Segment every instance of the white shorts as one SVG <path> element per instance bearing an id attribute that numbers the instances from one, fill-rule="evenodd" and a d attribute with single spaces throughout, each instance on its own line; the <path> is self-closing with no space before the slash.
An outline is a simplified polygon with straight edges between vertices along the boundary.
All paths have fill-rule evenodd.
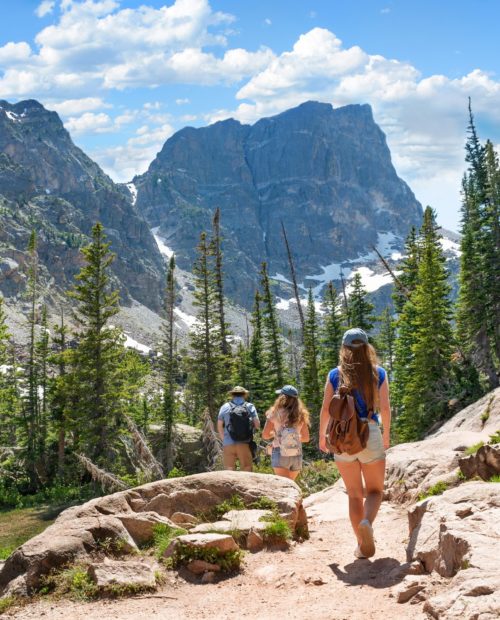
<path id="1" fill-rule="evenodd" d="M 375 423 L 369 423 L 369 436 L 366 447 L 361 451 L 352 455 L 346 453 L 338 454 L 334 454 L 334 460 L 338 462 L 351 462 L 358 461 L 361 463 L 366 464 L 385 459 L 385 451 L 383 447 L 383 442 L 381 430 L 379 425 Z"/>

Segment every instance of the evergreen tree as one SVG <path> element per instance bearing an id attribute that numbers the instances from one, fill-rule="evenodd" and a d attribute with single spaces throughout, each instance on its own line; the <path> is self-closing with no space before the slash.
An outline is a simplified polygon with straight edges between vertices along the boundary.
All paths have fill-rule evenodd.
<path id="1" fill-rule="evenodd" d="M 0 445 L 7 446 L 13 446 L 16 442 L 16 432 L 19 403 L 19 395 L 17 385 L 16 374 L 17 370 L 16 366 L 8 329 L 6 323 L 6 318 L 3 303 L 3 297 L 0 296 Z"/>
<path id="2" fill-rule="evenodd" d="M 50 383 L 50 396 L 52 425 L 57 436 L 57 472 L 60 479 L 64 479 L 65 465 L 65 456 L 68 427 L 67 419 L 68 415 L 67 406 L 68 394 L 66 378 L 67 372 L 67 337 L 68 331 L 65 323 L 64 312 L 61 308 L 61 314 L 60 323 L 53 326 L 54 333 L 53 342 L 55 350 L 51 357 L 50 361 L 55 368 L 55 373 Z"/>
<path id="3" fill-rule="evenodd" d="M 332 282 L 328 282 L 325 290 L 322 307 L 323 313 L 323 322 L 320 331 L 320 370 L 321 380 L 324 381 L 330 370 L 338 366 L 339 354 L 343 332 L 342 321 L 341 301 L 335 288 Z"/>
<path id="4" fill-rule="evenodd" d="M 39 479 L 37 474 L 38 420 L 38 384 L 36 350 L 36 336 L 38 289 L 38 269 L 37 240 L 35 231 L 31 231 L 27 249 L 29 257 L 27 288 L 27 294 L 29 299 L 30 307 L 28 322 L 29 326 L 28 357 L 25 369 L 25 394 L 22 407 L 22 416 L 23 436 L 21 440 L 26 449 L 26 469 L 29 480 L 29 485 L 32 492 L 36 491 L 39 485 Z"/>
<path id="5" fill-rule="evenodd" d="M 406 240 L 405 249 L 405 257 L 402 263 L 399 278 L 409 295 L 408 297 L 395 287 L 393 294 L 394 305 L 397 313 L 396 324 L 396 340 L 394 350 L 393 377 L 391 389 L 391 404 L 395 419 L 401 414 L 403 407 L 403 399 L 406 387 L 410 379 L 413 356 L 413 348 L 416 337 L 416 312 L 412 297 L 418 282 L 419 256 L 418 237 L 416 229 L 412 228 Z M 392 425 L 395 429 L 397 424 Z"/>
<path id="6" fill-rule="evenodd" d="M 458 335 L 466 357 L 470 356 L 473 362 L 487 378 L 490 388 L 499 386 L 500 346 L 500 248 L 500 175 L 497 157 L 490 142 L 481 146 L 476 132 L 469 100 L 469 135 L 466 145 L 466 157 L 469 167 L 463 182 L 462 221 L 460 285 L 458 315 Z"/>
<path id="7" fill-rule="evenodd" d="M 172 254 L 169 264 L 167 274 L 165 296 L 165 316 L 163 346 L 162 366 L 163 376 L 163 418 L 165 437 L 165 465 L 168 472 L 173 468 L 173 426 L 177 409 L 177 405 L 175 397 L 176 378 L 178 371 L 175 353 L 174 328 L 175 286 L 175 259 Z"/>
<path id="8" fill-rule="evenodd" d="M 317 429 L 322 401 L 322 392 L 319 381 L 318 372 L 318 322 L 312 290 L 309 289 L 308 299 L 304 327 L 304 348 L 303 359 L 304 363 L 302 371 L 302 396 L 305 403 L 312 415 L 312 428 L 313 432 Z"/>
<path id="9" fill-rule="evenodd" d="M 271 386 L 267 374 L 264 345 L 263 328 L 263 321 L 261 309 L 261 300 L 260 293 L 257 291 L 255 295 L 254 305 L 251 319 L 253 330 L 248 349 L 248 388 L 251 394 L 251 399 L 259 413 L 264 412 L 267 408 Z"/>
<path id="10" fill-rule="evenodd" d="M 380 331 L 377 337 L 378 354 L 381 360 L 382 365 L 388 373 L 389 382 L 392 382 L 394 367 L 395 346 L 396 338 L 396 324 L 391 312 L 391 308 L 387 306 L 382 313 L 380 320 Z"/>
<path id="11" fill-rule="evenodd" d="M 363 285 L 360 273 L 356 271 L 352 284 L 352 289 L 349 298 L 349 313 L 350 327 L 358 327 L 369 333 L 373 328 L 375 317 L 373 313 L 374 306 L 367 299 L 367 292 Z"/>
<path id="12" fill-rule="evenodd" d="M 215 262 L 215 286 L 218 309 L 218 313 L 220 329 L 220 341 L 221 351 L 224 356 L 230 356 L 230 347 L 227 339 L 228 333 L 228 327 L 225 318 L 223 283 L 222 250 L 221 246 L 220 225 L 220 208 L 217 208 L 214 215 L 212 222 L 213 237 L 212 239 Z"/>
<path id="13" fill-rule="evenodd" d="M 35 345 L 35 350 L 37 370 L 38 399 L 37 424 L 37 451 L 39 459 L 45 462 L 47 457 L 46 450 L 46 446 L 48 427 L 48 369 L 49 347 L 49 331 L 47 321 L 47 307 L 44 305 L 41 312 L 39 335 Z"/>
<path id="14" fill-rule="evenodd" d="M 276 315 L 274 298 L 271 291 L 269 277 L 267 271 L 267 264 L 263 261 L 260 274 L 261 276 L 262 298 L 263 305 L 262 320 L 264 340 L 264 345 L 267 358 L 267 365 L 268 375 L 271 385 L 282 386 L 285 379 L 285 373 L 283 357 L 283 345 L 279 327 Z"/>
<path id="15" fill-rule="evenodd" d="M 191 341 L 193 368 L 194 369 L 192 386 L 199 394 L 198 400 L 207 408 L 213 420 L 215 420 L 219 406 L 224 397 L 224 391 L 221 385 L 221 377 L 222 355 L 220 347 L 221 339 L 217 288 L 211 263 L 212 256 L 210 248 L 207 242 L 206 233 L 202 232 L 200 236 L 200 241 L 197 247 L 198 257 L 193 266 L 193 273 L 195 277 L 194 305 L 198 309 L 197 320 L 191 333 Z"/>
<path id="16" fill-rule="evenodd" d="M 76 277 L 76 282 L 70 295 L 77 303 L 75 317 L 78 327 L 76 334 L 79 346 L 71 353 L 72 375 L 70 384 L 74 423 L 77 428 L 77 450 L 81 451 L 97 465 L 107 469 L 117 470 L 120 465 L 119 434 L 125 429 L 124 406 L 130 386 L 127 370 L 124 365 L 126 353 L 121 330 L 109 325 L 109 320 L 118 313 L 119 290 L 110 290 L 109 271 L 115 256 L 111 251 L 101 224 L 97 223 L 92 228 L 92 242 L 81 250 L 86 263 Z"/>
<path id="17" fill-rule="evenodd" d="M 419 242 L 421 260 L 418 271 L 418 282 L 412 296 L 415 313 L 415 339 L 412 349 L 412 358 L 409 368 L 409 375 L 403 399 L 403 411 L 396 421 L 398 434 L 404 440 L 417 439 L 437 421 L 448 415 L 448 402 L 451 395 L 451 381 L 452 377 L 451 360 L 453 349 L 453 338 L 451 322 L 452 311 L 449 296 L 450 288 L 448 284 L 444 258 L 433 210 L 428 206 L 425 211 Z"/>

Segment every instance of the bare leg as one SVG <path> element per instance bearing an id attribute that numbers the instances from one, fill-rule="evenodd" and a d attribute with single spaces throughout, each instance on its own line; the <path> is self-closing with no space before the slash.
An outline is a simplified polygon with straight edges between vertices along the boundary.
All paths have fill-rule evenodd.
<path id="1" fill-rule="evenodd" d="M 278 467 L 274 467 L 276 468 L 273 468 L 275 474 L 279 476 L 285 477 L 292 480 L 295 480 L 300 472 L 298 471 L 292 471 L 288 469 Z"/>
<path id="2" fill-rule="evenodd" d="M 366 488 L 366 499 L 364 503 L 364 513 L 362 518 L 366 519 L 372 524 L 375 519 L 381 504 L 384 486 L 385 468 L 385 458 L 368 464 L 361 464 L 361 468 Z"/>
<path id="3" fill-rule="evenodd" d="M 336 464 L 345 484 L 349 500 L 349 515 L 352 527 L 359 543 L 360 539 L 358 533 L 358 526 L 363 517 L 363 489 L 361 473 L 361 467 L 359 461 L 349 462 L 336 461 Z"/>
<path id="4" fill-rule="evenodd" d="M 223 464 L 225 470 L 234 470 L 236 463 L 236 451 L 233 445 L 228 445 L 223 447 Z"/>

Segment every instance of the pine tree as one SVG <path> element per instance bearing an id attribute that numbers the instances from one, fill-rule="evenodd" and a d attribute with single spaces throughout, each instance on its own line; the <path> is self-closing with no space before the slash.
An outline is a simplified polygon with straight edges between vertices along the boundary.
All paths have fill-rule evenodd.
<path id="1" fill-rule="evenodd" d="M 47 309 L 44 304 L 41 311 L 41 315 L 38 339 L 35 344 L 35 350 L 37 370 L 38 397 L 37 426 L 37 450 L 38 458 L 45 463 L 47 457 L 46 450 L 46 446 L 48 427 L 48 369 L 49 347 L 49 332 L 47 320 Z"/>
<path id="2" fill-rule="evenodd" d="M 6 324 L 6 320 L 3 297 L 0 296 L 0 445 L 5 446 L 11 446 L 15 445 L 16 439 L 16 432 L 19 403 L 19 396 L 17 386 L 16 375 L 17 369 L 13 356 L 12 345 L 10 339 L 11 337 Z"/>
<path id="3" fill-rule="evenodd" d="M 452 311 L 449 296 L 450 289 L 447 279 L 448 275 L 445 266 L 445 260 L 438 233 L 433 210 L 428 206 L 424 213 L 424 218 L 419 240 L 420 260 L 418 271 L 418 282 L 412 296 L 415 313 L 415 339 L 412 349 L 412 358 L 409 368 L 409 375 L 403 399 L 403 411 L 396 421 L 398 434 L 404 440 L 417 439 L 437 421 L 448 415 L 448 402 L 451 395 L 452 372 L 451 363 L 453 348 L 453 336 L 451 322 Z"/>
<path id="4" fill-rule="evenodd" d="M 175 353 L 174 328 L 175 284 L 175 259 L 172 254 L 169 264 L 167 274 L 165 296 L 165 315 L 162 364 L 163 380 L 163 418 L 165 437 L 165 465 L 168 472 L 173 468 L 173 427 L 177 409 L 177 405 L 175 397 L 176 376 L 178 371 Z"/>
<path id="5" fill-rule="evenodd" d="M 352 289 L 349 298 L 349 313 L 350 327 L 357 327 L 363 329 L 366 333 L 370 332 L 373 328 L 375 316 L 372 314 L 374 307 L 367 299 L 367 292 L 363 285 L 360 273 L 356 271 L 352 284 Z"/>
<path id="6" fill-rule="evenodd" d="M 466 158 L 469 168 L 463 182 L 462 224 L 460 286 L 458 317 L 458 330 L 459 338 L 466 356 L 471 356 L 472 360 L 487 378 L 490 388 L 499 386 L 500 342 L 500 283 L 499 279 L 500 263 L 500 233 L 499 229 L 500 197 L 500 182 L 498 162 L 491 143 L 481 146 L 476 132 L 469 100 L 469 137 L 466 144 Z"/>
<path id="7" fill-rule="evenodd" d="M 61 308 L 60 323 L 53 326 L 54 335 L 53 342 L 55 349 L 50 359 L 51 363 L 56 369 L 53 377 L 50 382 L 50 393 L 51 415 L 52 424 L 57 436 L 57 472 L 60 479 L 64 479 L 65 463 L 65 456 L 68 427 L 68 413 L 67 409 L 68 393 L 66 378 L 67 372 L 67 340 L 68 330 L 65 324 L 64 312 Z"/>
<path id="8" fill-rule="evenodd" d="M 266 411 L 268 403 L 271 386 L 267 374 L 264 345 L 263 328 L 263 320 L 261 310 L 261 299 L 259 291 L 255 293 L 254 305 L 251 319 L 253 330 L 248 349 L 248 389 L 250 390 L 251 398 L 258 412 Z"/>
<path id="9" fill-rule="evenodd" d="M 193 272 L 195 279 L 194 306 L 198 309 L 196 322 L 191 333 L 191 343 L 193 367 L 194 371 L 192 386 L 199 394 L 198 400 L 207 408 L 211 417 L 215 420 L 219 405 L 225 396 L 221 383 L 221 376 L 222 355 L 220 347 L 221 339 L 217 288 L 211 263 L 212 256 L 210 248 L 207 242 L 206 233 L 202 232 L 200 236 L 200 241 L 197 247 L 198 257 L 193 266 Z"/>
<path id="10" fill-rule="evenodd" d="M 394 367 L 395 348 L 396 338 L 396 324 L 390 308 L 388 305 L 381 314 L 380 321 L 380 330 L 377 338 L 378 354 L 381 360 L 382 365 L 388 373 L 389 382 L 392 382 Z"/>
<path id="11" fill-rule="evenodd" d="M 411 374 L 411 368 L 413 357 L 413 348 L 416 336 L 416 312 L 412 297 L 418 282 L 419 256 L 418 237 L 416 229 L 412 228 L 406 240 L 405 249 L 405 257 L 402 263 L 399 278 L 409 295 L 409 298 L 396 288 L 393 294 L 394 305 L 397 313 L 396 324 L 396 340 L 394 350 L 393 379 L 391 389 L 391 404 L 395 419 L 403 412 L 403 399 Z"/>
<path id="12" fill-rule="evenodd" d="M 320 373 L 323 382 L 330 370 L 338 366 L 338 362 L 343 330 L 342 325 L 342 320 L 341 301 L 335 288 L 332 282 L 328 282 L 325 291 L 322 305 L 323 317 L 323 322 L 320 331 Z"/>
<path id="13" fill-rule="evenodd" d="M 285 373 L 283 357 L 283 344 L 276 315 L 274 298 L 271 292 L 269 277 L 267 271 L 267 264 L 263 261 L 260 274 L 261 276 L 262 298 L 263 306 L 262 318 L 265 351 L 267 358 L 267 364 L 268 374 L 271 384 L 279 386 L 283 385 L 285 379 Z"/>
<path id="14" fill-rule="evenodd" d="M 318 372 L 318 322 L 312 290 L 309 288 L 308 300 L 304 328 L 304 345 L 302 377 L 302 396 L 305 403 L 312 415 L 312 421 L 313 433 L 317 428 L 317 424 L 319 420 L 319 413 L 322 401 L 322 391 L 320 387 Z"/>
<path id="15" fill-rule="evenodd" d="M 29 480 L 30 491 L 36 491 L 39 485 L 39 479 L 37 474 L 38 418 L 38 384 L 36 352 L 36 335 L 38 292 L 38 262 L 36 233 L 32 230 L 27 248 L 29 258 L 27 288 L 30 306 L 29 321 L 28 359 L 25 369 L 25 379 L 26 385 L 22 408 L 22 417 L 23 433 L 22 442 L 26 448 L 26 469 Z"/>
<path id="16" fill-rule="evenodd" d="M 110 250 L 110 243 L 106 242 L 103 226 L 99 222 L 92 228 L 92 242 L 81 250 L 86 263 L 76 277 L 76 282 L 70 295 L 77 303 L 75 317 L 78 327 L 76 334 L 79 346 L 72 353 L 71 395 L 74 423 L 78 428 L 78 448 L 96 465 L 115 470 L 120 466 L 119 433 L 125 429 L 124 406 L 130 386 L 124 364 L 126 354 L 121 330 L 109 325 L 109 320 L 118 313 L 119 290 L 110 290 L 109 271 L 115 256 Z"/>

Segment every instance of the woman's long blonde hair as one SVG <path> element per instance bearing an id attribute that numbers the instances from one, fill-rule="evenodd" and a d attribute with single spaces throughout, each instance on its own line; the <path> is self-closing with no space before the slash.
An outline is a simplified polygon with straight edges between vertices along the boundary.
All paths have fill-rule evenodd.
<path id="1" fill-rule="evenodd" d="M 284 410 L 287 414 L 286 425 L 291 427 L 296 426 L 301 423 L 304 423 L 309 426 L 310 425 L 309 412 L 308 410 L 300 398 L 288 396 L 285 394 L 280 394 L 273 404 L 272 408 L 273 414 L 280 410 Z"/>
<path id="2" fill-rule="evenodd" d="M 378 376 L 377 363 L 378 363 L 377 354 L 374 348 L 371 344 L 363 344 L 354 348 L 342 344 L 339 355 L 339 363 L 341 379 L 340 384 L 344 385 L 350 389 L 357 389 L 361 394 L 367 406 L 368 410 L 376 410 L 379 404 Z"/>

